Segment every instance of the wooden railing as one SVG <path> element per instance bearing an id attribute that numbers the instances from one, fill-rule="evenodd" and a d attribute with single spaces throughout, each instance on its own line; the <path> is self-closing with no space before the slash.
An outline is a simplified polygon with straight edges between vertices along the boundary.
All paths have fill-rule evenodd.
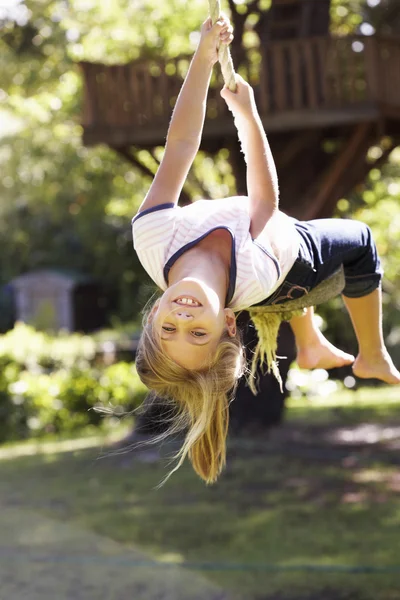
<path id="1" fill-rule="evenodd" d="M 259 49 L 249 52 L 246 63 L 239 70 L 254 86 L 258 107 L 262 115 L 294 111 L 312 111 L 330 109 L 346 109 L 362 105 L 379 104 L 400 108 L 400 39 L 378 37 L 352 36 L 343 38 L 321 37 L 269 43 Z M 172 110 L 191 58 L 185 56 L 167 60 L 142 60 L 122 66 L 108 66 L 86 63 L 81 63 L 84 72 L 86 89 L 84 108 L 83 125 L 88 128 L 127 127 L 166 126 L 170 119 Z M 220 81 L 210 89 L 207 111 L 208 119 L 217 119 L 226 113 L 226 105 L 219 95 Z"/>

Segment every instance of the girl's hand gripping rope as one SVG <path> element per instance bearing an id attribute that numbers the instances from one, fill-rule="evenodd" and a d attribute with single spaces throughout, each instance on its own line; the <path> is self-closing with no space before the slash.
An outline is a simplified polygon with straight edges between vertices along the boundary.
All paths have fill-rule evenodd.
<path id="1" fill-rule="evenodd" d="M 218 21 L 213 25 L 210 17 L 203 24 L 201 30 L 201 35 L 197 53 L 204 57 L 207 61 L 213 65 L 218 61 L 218 48 L 221 43 L 229 45 L 233 39 L 233 28 L 228 17 L 222 14 Z"/>
<path id="2" fill-rule="evenodd" d="M 236 92 L 232 92 L 225 86 L 221 91 L 221 96 L 225 101 L 230 111 L 232 112 L 235 119 L 246 120 L 256 117 L 258 113 L 255 101 L 253 88 L 237 73 L 235 75 L 237 86 Z"/>

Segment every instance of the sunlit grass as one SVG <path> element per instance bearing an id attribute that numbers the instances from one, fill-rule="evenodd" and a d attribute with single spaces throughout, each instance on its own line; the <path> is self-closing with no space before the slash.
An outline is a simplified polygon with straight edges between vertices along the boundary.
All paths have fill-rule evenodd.
<path id="1" fill-rule="evenodd" d="M 380 387 L 365 387 L 354 391 L 350 390 L 344 390 L 326 397 L 315 396 L 298 398 L 289 398 L 286 405 L 287 409 L 286 421 L 291 422 L 306 420 L 309 424 L 318 423 L 334 424 L 359 423 L 364 421 L 383 422 L 390 420 L 400 422 L 400 392 L 397 386 L 384 386 Z"/>
<path id="2" fill-rule="evenodd" d="M 109 426 L 105 420 L 105 426 L 101 428 L 92 426 L 87 427 L 81 432 L 77 433 L 74 437 L 68 436 L 51 434 L 44 437 L 25 440 L 21 442 L 8 442 L 0 446 L 0 461 L 3 460 L 26 456 L 32 456 L 40 454 L 55 454 L 87 449 L 115 443 L 125 436 L 133 427 L 133 418 Z"/>

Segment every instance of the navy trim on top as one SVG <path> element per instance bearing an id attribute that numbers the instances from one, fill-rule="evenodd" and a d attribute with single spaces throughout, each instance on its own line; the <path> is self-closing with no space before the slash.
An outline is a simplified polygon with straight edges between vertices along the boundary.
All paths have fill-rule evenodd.
<path id="1" fill-rule="evenodd" d="M 167 262 L 164 267 L 164 278 L 167 285 L 168 285 L 168 278 L 170 270 L 175 263 L 177 259 L 181 257 L 186 252 L 202 240 L 208 235 L 214 231 L 220 229 L 226 229 L 230 234 L 232 239 L 231 254 L 231 260 L 229 274 L 229 283 L 225 303 L 226 307 L 229 304 L 233 297 L 236 285 L 237 268 L 236 263 L 236 246 L 234 234 L 230 228 L 226 226 L 218 226 L 211 229 L 198 238 L 179 249 Z"/>
<path id="2" fill-rule="evenodd" d="M 278 262 L 276 258 L 265 248 L 256 240 L 252 240 L 254 244 L 262 250 L 273 262 L 277 271 L 278 279 L 280 278 L 281 274 L 281 270 Z"/>
<path id="3" fill-rule="evenodd" d="M 139 218 L 149 213 L 164 209 L 172 208 L 176 207 L 174 203 L 164 203 L 159 205 L 158 205 L 144 210 L 138 213 L 137 214 L 132 220 L 132 224 Z"/>

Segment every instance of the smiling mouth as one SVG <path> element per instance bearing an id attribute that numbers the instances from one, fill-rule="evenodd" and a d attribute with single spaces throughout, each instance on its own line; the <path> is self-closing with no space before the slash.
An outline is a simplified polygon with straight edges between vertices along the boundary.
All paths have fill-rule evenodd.
<path id="1" fill-rule="evenodd" d="M 200 307 L 203 305 L 200 302 L 194 298 L 190 296 L 180 296 L 173 300 L 173 302 L 181 306 Z"/>

